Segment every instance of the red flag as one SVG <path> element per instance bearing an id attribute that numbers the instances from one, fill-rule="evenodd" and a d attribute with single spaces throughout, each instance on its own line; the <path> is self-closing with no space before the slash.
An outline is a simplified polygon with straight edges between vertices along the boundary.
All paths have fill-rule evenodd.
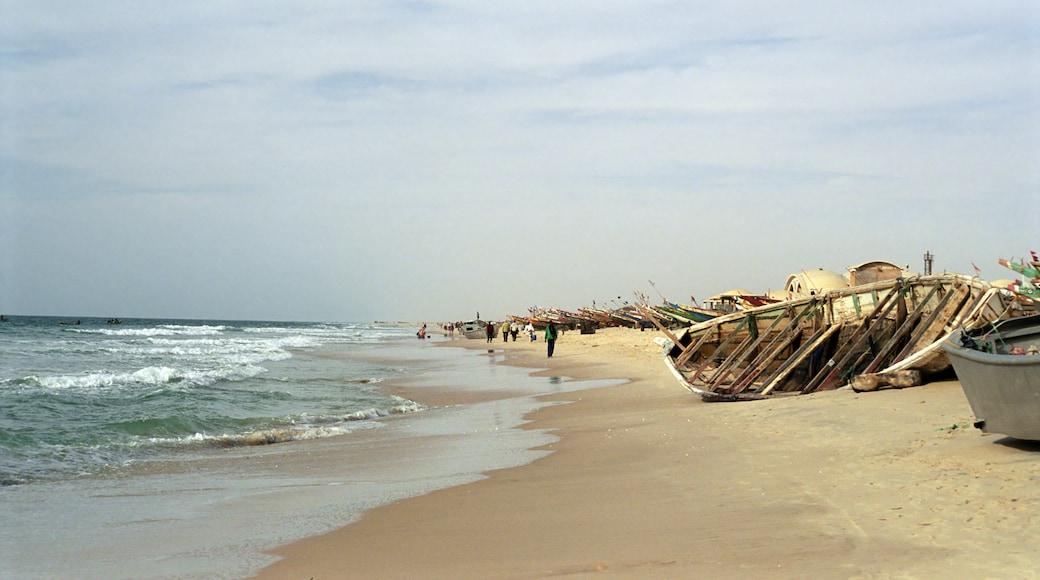
<path id="1" fill-rule="evenodd" d="M 981 274 L 981 269 L 973 263 L 972 263 L 976 276 L 982 275 Z"/>

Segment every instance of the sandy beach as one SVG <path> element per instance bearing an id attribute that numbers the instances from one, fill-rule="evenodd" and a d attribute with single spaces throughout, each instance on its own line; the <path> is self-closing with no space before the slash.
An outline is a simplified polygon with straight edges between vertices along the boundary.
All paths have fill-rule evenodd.
<path id="1" fill-rule="evenodd" d="M 654 332 L 603 328 L 594 334 L 565 333 L 558 342 L 555 357 L 546 359 L 544 343 L 456 340 L 454 346 L 511 351 L 508 364 L 529 367 L 539 374 L 585 379 L 628 378 L 625 384 L 548 396 L 561 403 L 531 413 L 529 428 L 550 429 L 560 440 L 545 447 L 553 453 L 526 466 L 487 473 L 487 479 L 374 508 L 353 525 L 279 548 L 274 553 L 283 559 L 260 572 L 262 579 L 631 577 L 636 578 L 1035 578 L 1040 567 L 1040 526 L 1034 528 L 1040 473 L 1040 445 L 982 434 L 971 426 L 973 416 L 957 381 L 945 381 L 908 389 L 858 394 L 848 389 L 762 401 L 706 404 L 680 387 L 664 367 Z M 423 389 L 421 396 L 428 405 L 465 403 L 465 395 Z"/>

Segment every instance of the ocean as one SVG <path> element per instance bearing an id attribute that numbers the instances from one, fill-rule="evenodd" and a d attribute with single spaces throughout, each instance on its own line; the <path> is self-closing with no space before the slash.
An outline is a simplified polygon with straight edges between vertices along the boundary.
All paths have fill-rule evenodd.
<path id="1" fill-rule="evenodd" d="M 531 449 L 554 440 L 550 433 L 520 429 L 525 414 L 545 404 L 536 395 L 617 383 L 575 384 L 562 377 L 532 377 L 529 370 L 502 365 L 503 351 L 434 347 L 446 337 L 416 340 L 414 327 L 391 324 L 259 322 L 247 321 L 10 317 L 0 324 L 0 522 L 0 577 L 41 578 L 241 578 L 274 560 L 264 550 L 346 525 L 374 506 L 479 479 L 484 471 L 526 464 L 546 453 Z M 483 403 L 434 407 L 386 393 L 382 386 L 404 380 L 412 387 L 502 393 Z"/>

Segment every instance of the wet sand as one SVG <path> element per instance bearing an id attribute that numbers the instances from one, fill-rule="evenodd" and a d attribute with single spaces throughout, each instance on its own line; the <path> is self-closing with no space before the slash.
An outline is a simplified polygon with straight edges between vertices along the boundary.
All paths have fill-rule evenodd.
<path id="1" fill-rule="evenodd" d="M 273 552 L 284 559 L 261 571 L 259 578 L 515 578 L 574 577 L 689 578 L 693 577 L 790 578 L 1033 578 L 1040 567 L 1040 527 L 1032 525 L 1040 504 L 1040 445 L 980 433 L 957 381 L 945 381 L 909 389 L 857 394 L 849 390 L 742 403 L 704 403 L 680 387 L 665 368 L 651 332 L 608 328 L 590 336 L 567 332 L 558 342 L 555 357 L 546 359 L 544 342 L 492 343 L 492 348 L 518 354 L 507 363 L 541 369 L 540 374 L 588 379 L 628 378 L 625 385 L 549 395 L 562 403 L 532 412 L 528 428 L 549 429 L 561 439 L 544 447 L 553 453 L 524 466 L 492 472 L 483 480 L 400 501 L 367 512 L 360 521 L 330 533 L 285 546 Z M 466 348 L 487 349 L 483 341 L 459 340 Z M 453 401 L 450 390 L 439 394 L 442 403 Z"/>

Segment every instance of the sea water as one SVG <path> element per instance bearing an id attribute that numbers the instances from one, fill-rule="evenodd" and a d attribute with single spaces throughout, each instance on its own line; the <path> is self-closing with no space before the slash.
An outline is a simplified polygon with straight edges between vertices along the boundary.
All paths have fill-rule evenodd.
<path id="1" fill-rule="evenodd" d="M 549 433 L 519 429 L 524 414 L 542 405 L 535 395 L 616 383 L 572 384 L 563 377 L 533 378 L 525 370 L 502 365 L 503 352 L 432 347 L 437 339 L 416 341 L 414 329 L 391 324 L 309 323 L 221 321 L 67 319 L 13 316 L 0 324 L 0 522 L 0 577 L 41 578 L 233 578 L 246 576 L 273 560 L 264 550 L 346 525 L 372 507 L 480 478 L 482 472 L 525 464 L 546 453 L 531 450 L 554 439 Z M 508 392 L 485 402 L 438 408 L 385 393 L 380 386 L 404 378 L 411 386 Z"/>

